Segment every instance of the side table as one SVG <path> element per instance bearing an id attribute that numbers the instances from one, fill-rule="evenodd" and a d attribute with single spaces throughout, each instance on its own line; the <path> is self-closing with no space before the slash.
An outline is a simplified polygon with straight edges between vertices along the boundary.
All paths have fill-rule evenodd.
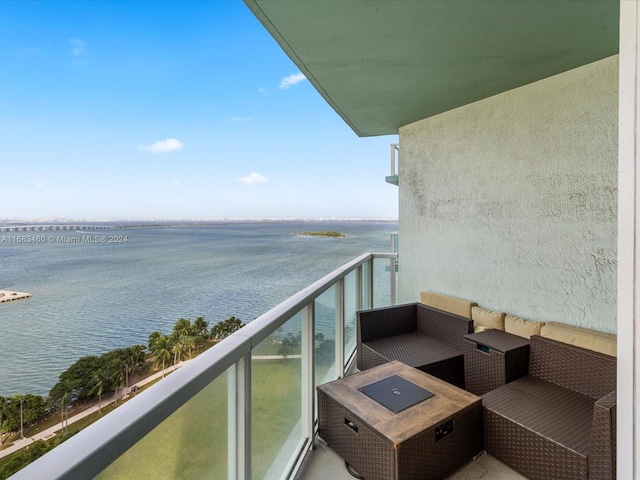
<path id="1" fill-rule="evenodd" d="M 492 329 L 477 333 L 464 335 L 465 345 L 465 389 L 477 395 L 482 395 L 527 374 L 529 363 L 529 340 L 497 329 Z"/>

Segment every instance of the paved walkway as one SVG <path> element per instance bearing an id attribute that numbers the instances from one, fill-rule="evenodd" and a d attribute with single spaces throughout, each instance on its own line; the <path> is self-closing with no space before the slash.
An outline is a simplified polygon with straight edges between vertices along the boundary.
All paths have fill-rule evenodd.
<path id="1" fill-rule="evenodd" d="M 11 446 L 0 451 L 0 459 L 30 445 L 36 441 L 49 439 L 64 428 L 64 424 L 61 422 L 32 436 L 16 440 Z M 98 412 L 99 408 L 97 404 L 79 413 L 68 418 L 65 422 L 67 426 L 72 424 L 93 413 Z M 161 371 L 143 379 L 129 387 L 129 389 L 135 386 L 141 387 L 159 378 L 163 375 L 163 371 Z M 103 399 L 100 405 L 100 409 L 116 401 L 115 395 Z M 175 367 L 173 366 L 169 367 L 164 370 L 165 374 L 171 372 L 187 363 L 189 359 L 178 363 Z"/>

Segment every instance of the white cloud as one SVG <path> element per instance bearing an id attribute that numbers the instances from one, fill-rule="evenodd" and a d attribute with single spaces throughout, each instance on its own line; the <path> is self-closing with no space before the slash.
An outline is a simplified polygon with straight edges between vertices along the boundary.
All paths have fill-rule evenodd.
<path id="1" fill-rule="evenodd" d="M 69 41 L 71 44 L 71 51 L 72 55 L 77 57 L 85 55 L 87 47 L 87 43 L 81 39 L 77 38 L 70 38 Z"/>
<path id="2" fill-rule="evenodd" d="M 282 80 L 279 86 L 280 89 L 288 89 L 290 86 L 295 85 L 307 79 L 303 73 L 299 73 L 294 74 L 290 75 Z"/>
<path id="3" fill-rule="evenodd" d="M 165 140 L 159 141 L 147 146 L 139 146 L 138 149 L 140 151 L 147 151 L 151 153 L 165 153 L 177 150 L 181 150 L 184 146 L 182 142 L 174 138 L 170 138 Z"/>
<path id="4" fill-rule="evenodd" d="M 253 117 L 234 117 L 230 120 L 233 122 L 248 122 L 253 120 Z"/>
<path id="5" fill-rule="evenodd" d="M 258 92 L 261 93 L 265 93 L 266 91 L 266 89 L 264 88 L 258 88 Z"/>
<path id="6" fill-rule="evenodd" d="M 250 175 L 240 178 L 239 181 L 247 185 L 251 185 L 257 183 L 261 183 L 269 181 L 266 177 L 261 174 L 256 172 L 252 172 Z"/>

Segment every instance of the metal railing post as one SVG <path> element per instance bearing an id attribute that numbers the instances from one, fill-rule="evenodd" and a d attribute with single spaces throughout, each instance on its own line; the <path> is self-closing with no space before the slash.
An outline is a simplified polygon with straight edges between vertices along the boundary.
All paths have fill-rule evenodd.
<path id="1" fill-rule="evenodd" d="M 373 283 L 374 273 L 373 271 L 374 267 L 374 259 L 370 258 L 367 263 L 369 268 L 367 269 L 365 281 L 365 287 L 368 291 L 367 300 L 365 308 L 370 309 L 374 307 L 374 287 Z"/>
<path id="2" fill-rule="evenodd" d="M 357 268 L 356 275 L 356 310 L 363 310 L 363 266 L 361 265 Z"/>
<path id="3" fill-rule="evenodd" d="M 390 264 L 390 305 L 397 305 L 397 283 L 396 262 L 396 258 L 392 258 L 389 260 Z"/>
<path id="4" fill-rule="evenodd" d="M 390 146 L 391 154 L 390 153 L 391 169 L 391 176 L 395 176 L 397 174 L 396 163 L 396 151 L 400 152 L 399 151 L 399 144 L 392 143 Z"/>
<path id="5" fill-rule="evenodd" d="M 229 371 L 228 396 L 228 470 L 229 478 L 240 480 L 251 480 L 251 438 L 252 434 L 251 427 L 251 353 L 249 352 L 242 357 Z"/>
<path id="6" fill-rule="evenodd" d="M 344 343 L 345 315 L 345 295 L 344 291 L 345 287 L 344 277 L 336 283 L 336 313 L 335 318 L 336 322 L 335 327 L 335 352 L 336 372 L 337 378 L 342 378 L 344 375 L 344 351 L 345 347 Z"/>
<path id="7" fill-rule="evenodd" d="M 313 299 L 304 309 L 303 313 L 301 333 L 302 375 L 302 421 L 303 437 L 312 440 L 315 428 L 315 341 L 314 335 L 315 329 L 315 307 Z"/>

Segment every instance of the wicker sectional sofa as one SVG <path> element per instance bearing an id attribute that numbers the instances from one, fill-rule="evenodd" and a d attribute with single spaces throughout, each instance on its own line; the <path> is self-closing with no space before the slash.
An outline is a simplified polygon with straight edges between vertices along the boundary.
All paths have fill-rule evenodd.
<path id="1" fill-rule="evenodd" d="M 396 306 L 360 311 L 357 316 L 357 366 L 359 370 L 366 370 L 393 360 L 397 360 L 428 373 L 457 386 L 464 388 L 464 335 L 473 332 L 473 321 L 467 318 L 419 303 L 412 303 Z"/>
<path id="2" fill-rule="evenodd" d="M 591 479 L 606 480 L 615 478 L 616 432 L 616 361 L 614 357 L 535 335 L 530 338 L 530 362 L 528 375 L 483 395 L 484 439 L 486 451 L 531 479 Z"/>

